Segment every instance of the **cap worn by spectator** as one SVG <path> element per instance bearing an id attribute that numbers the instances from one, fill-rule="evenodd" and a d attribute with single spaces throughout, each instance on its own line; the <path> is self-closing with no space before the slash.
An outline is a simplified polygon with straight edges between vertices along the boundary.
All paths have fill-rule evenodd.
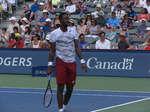
<path id="1" fill-rule="evenodd" d="M 8 20 L 12 20 L 16 21 L 16 17 L 12 17 Z"/>
<path id="2" fill-rule="evenodd" d="M 150 27 L 148 27 L 145 29 L 149 31 L 150 29 Z"/>
<path id="3" fill-rule="evenodd" d="M 15 33 L 15 37 L 20 37 L 20 33 Z"/>
<path id="4" fill-rule="evenodd" d="M 61 13 L 56 13 L 56 16 L 59 16 L 60 14 Z"/>
<path id="5" fill-rule="evenodd" d="M 113 27 L 110 25 L 107 26 L 108 29 L 112 29 Z"/>
<path id="6" fill-rule="evenodd" d="M 101 8 L 101 4 L 97 4 L 96 7 Z"/>
<path id="7" fill-rule="evenodd" d="M 146 19 L 141 19 L 140 22 L 144 22 L 143 21 L 147 23 Z"/>
<path id="8" fill-rule="evenodd" d="M 27 23 L 28 22 L 27 18 L 23 17 L 25 18 L 20 19 L 23 20 Z"/>
<path id="9" fill-rule="evenodd" d="M 44 3 L 42 2 L 40 2 L 39 5 L 44 5 Z"/>
<path id="10" fill-rule="evenodd" d="M 44 21 L 49 22 L 51 22 L 51 20 L 52 19 L 48 18 Z"/>
<path id="11" fill-rule="evenodd" d="M 37 1 L 39 0 L 35 0 L 33 1 Z"/>
<path id="12" fill-rule="evenodd" d="M 119 8 L 123 7 L 119 4 L 115 7 Z"/>
<path id="13" fill-rule="evenodd" d="M 120 33 L 119 37 L 123 37 L 126 38 L 127 37 L 124 33 Z"/>
<path id="14" fill-rule="evenodd" d="M 44 12 L 48 13 L 49 12 L 45 9 L 41 12 L 46 13 Z"/>
<path id="15" fill-rule="evenodd" d="M 74 20 L 72 19 L 69 20 L 70 23 L 74 23 Z"/>

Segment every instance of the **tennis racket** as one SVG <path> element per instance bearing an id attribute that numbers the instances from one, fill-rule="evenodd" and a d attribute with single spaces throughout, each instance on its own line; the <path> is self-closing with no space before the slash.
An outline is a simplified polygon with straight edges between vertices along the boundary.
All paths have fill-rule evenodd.
<path id="1" fill-rule="evenodd" d="M 43 103 L 44 107 L 47 107 L 45 108 L 49 107 L 52 101 L 52 91 L 50 83 L 51 77 L 51 75 L 48 75 L 48 81 L 47 88 L 44 94 Z"/>

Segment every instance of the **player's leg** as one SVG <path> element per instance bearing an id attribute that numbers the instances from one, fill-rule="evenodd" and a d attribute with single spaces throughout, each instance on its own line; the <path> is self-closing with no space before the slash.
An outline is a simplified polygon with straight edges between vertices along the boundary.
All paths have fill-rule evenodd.
<path id="1" fill-rule="evenodd" d="M 64 84 L 58 84 L 57 89 L 57 100 L 59 109 L 63 109 L 63 96 Z"/>
<path id="2" fill-rule="evenodd" d="M 64 105 L 67 105 L 70 99 L 73 89 L 74 85 L 68 84 L 66 84 L 66 92 L 64 96 Z"/>

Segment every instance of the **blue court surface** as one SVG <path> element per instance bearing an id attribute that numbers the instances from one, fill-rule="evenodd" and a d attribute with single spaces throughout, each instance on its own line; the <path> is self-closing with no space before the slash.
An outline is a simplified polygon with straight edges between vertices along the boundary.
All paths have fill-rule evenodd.
<path id="1" fill-rule="evenodd" d="M 68 110 L 75 112 L 98 112 L 104 110 L 121 106 L 138 102 L 150 99 L 150 92 L 130 92 L 110 91 L 96 91 L 84 90 L 74 90 L 70 101 L 67 107 Z M 58 111 L 56 95 L 56 90 L 53 90 L 53 100 L 51 105 L 47 108 L 46 109 L 43 105 L 43 97 L 45 89 L 39 89 L 19 88 L 10 88 L 0 87 L 0 112 L 56 112 Z"/>

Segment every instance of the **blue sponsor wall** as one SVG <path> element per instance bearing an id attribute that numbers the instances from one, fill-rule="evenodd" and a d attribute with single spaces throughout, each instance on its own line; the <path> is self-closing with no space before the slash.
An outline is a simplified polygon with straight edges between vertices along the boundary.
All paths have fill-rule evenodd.
<path id="1" fill-rule="evenodd" d="M 86 49 L 82 49 L 82 53 L 87 63 L 88 72 L 84 73 L 81 69 L 81 65 L 79 60 L 77 56 L 76 59 L 78 65 L 77 68 L 77 75 L 86 76 L 103 76 L 124 77 L 136 77 L 149 78 L 150 76 L 150 61 L 149 63 L 150 57 L 150 51 L 138 50 L 102 50 Z M 46 76 L 46 68 L 48 61 L 49 49 L 17 49 L 5 48 L 1 48 L 0 51 L 1 52 L 0 57 L 0 73 L 8 74 L 33 74 L 33 76 L 37 76 L 43 74 L 43 76 Z"/>

